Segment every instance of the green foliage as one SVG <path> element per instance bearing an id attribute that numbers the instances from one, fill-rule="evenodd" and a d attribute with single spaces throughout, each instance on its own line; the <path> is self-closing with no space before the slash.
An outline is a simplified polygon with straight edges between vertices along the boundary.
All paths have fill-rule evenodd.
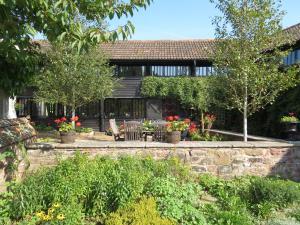
<path id="1" fill-rule="evenodd" d="M 218 204 L 223 209 L 232 209 L 232 207 L 240 212 L 243 211 L 249 212 L 256 217 L 267 218 L 271 216 L 276 210 L 280 210 L 290 206 L 296 203 L 298 204 L 300 200 L 300 192 L 299 183 L 287 180 L 283 180 L 276 178 L 246 177 L 227 181 L 207 175 L 200 177 L 200 183 L 209 193 L 218 198 Z"/>
<path id="2" fill-rule="evenodd" d="M 192 142 L 193 141 L 221 141 L 223 140 L 222 136 L 218 134 L 212 135 L 208 132 L 201 133 L 198 131 L 199 132 L 194 132 L 190 134 Z"/>
<path id="3" fill-rule="evenodd" d="M 98 221 L 103 221 L 106 215 L 132 202 L 141 197 L 145 193 L 144 189 L 151 180 L 155 177 L 175 176 L 183 180 L 191 179 L 189 175 L 188 170 L 180 165 L 177 160 L 161 161 L 156 162 L 151 159 L 120 158 L 119 160 L 114 160 L 106 158 L 97 158 L 91 161 L 85 156 L 78 154 L 73 158 L 63 161 L 55 168 L 43 169 L 26 177 L 22 183 L 18 185 L 12 190 L 13 196 L 13 201 L 10 201 L 10 218 L 15 220 L 24 218 L 42 210 L 47 210 L 53 203 L 57 202 L 62 203 L 62 210 L 70 212 L 74 221 L 81 221 L 83 214 L 88 217 L 94 218 Z M 74 210 L 65 207 L 75 205 Z"/>
<path id="4" fill-rule="evenodd" d="M 4 224 L 89 224 L 155 224 L 193 224 L 198 225 L 205 224 L 238 225 L 267 224 L 272 219 L 299 218 L 300 191 L 299 183 L 277 178 L 243 177 L 230 180 L 225 180 L 204 174 L 198 178 L 192 174 L 188 168 L 181 165 L 178 159 L 173 159 L 161 161 L 156 161 L 150 158 L 143 158 L 122 157 L 117 160 L 106 158 L 87 159 L 89 157 L 78 153 L 74 157 L 60 162 L 57 167 L 43 169 L 28 175 L 23 181 L 10 187 L 8 192 L 0 195 L 0 222 Z M 204 199 L 203 194 L 213 196 L 212 200 L 208 201 Z M 278 217 L 278 212 L 284 215 Z"/>
<path id="5" fill-rule="evenodd" d="M 109 30 L 106 22 L 114 18 L 132 15 L 138 9 L 149 5 L 152 0 L 126 1 L 112 1 L 102 0 L 92 3 L 88 1 L 82 0 L 77 1 L 69 0 L 52 1 L 42 0 L 18 1 L 4 0 L 0 2 L 0 9 L 1 13 L 0 18 L 1 23 L 0 30 L 0 63 L 1 76 L 0 81 L 0 88 L 5 90 L 9 94 L 15 94 L 28 84 L 29 80 L 35 73 L 38 63 L 37 45 L 30 40 L 38 33 L 42 33 L 50 42 L 68 42 L 72 48 L 78 51 L 85 49 L 89 46 L 105 41 L 115 40 L 119 37 L 126 38 L 134 32 L 134 25 L 129 21 L 124 26 L 120 26 L 113 30 Z"/>
<path id="6" fill-rule="evenodd" d="M 55 129 L 51 126 L 49 126 L 42 124 L 36 124 L 38 125 L 34 125 L 34 128 L 38 131 L 52 131 Z"/>
<path id="7" fill-rule="evenodd" d="M 91 49 L 87 52 L 83 52 L 79 55 L 71 49 L 61 46 L 57 46 L 47 52 L 47 60 L 40 74 L 36 78 L 34 84 L 37 88 L 35 95 L 36 101 L 51 103 L 59 103 L 66 106 L 70 106 L 74 110 L 79 107 L 95 101 L 103 99 L 111 94 L 114 86 L 113 73 L 113 68 L 109 66 L 105 57 L 96 49 Z"/>
<path id="8" fill-rule="evenodd" d="M 80 127 L 76 127 L 76 132 L 81 133 L 89 133 L 93 132 L 93 129 L 91 128 Z"/>
<path id="9" fill-rule="evenodd" d="M 107 225 L 159 225 L 175 225 L 176 223 L 172 221 L 167 219 L 161 218 L 156 208 L 157 208 L 156 203 L 154 198 L 143 198 L 138 202 L 129 204 L 127 207 L 119 209 L 116 212 L 109 214 L 108 218 L 106 219 L 104 224 Z"/>
<path id="10" fill-rule="evenodd" d="M 146 193 L 151 196 L 155 196 L 157 201 L 159 211 L 162 213 L 160 214 L 170 219 L 174 219 L 180 224 L 193 224 L 197 225 L 206 224 L 205 219 L 202 213 L 199 209 L 199 202 L 197 201 L 201 193 L 201 188 L 193 183 L 187 182 L 189 183 L 180 184 L 180 181 L 173 177 L 169 177 L 160 178 L 162 177 L 153 178 L 149 184 L 146 188 Z"/>
<path id="11" fill-rule="evenodd" d="M 297 122 L 300 120 L 296 117 L 294 116 L 283 116 L 280 120 L 280 122 L 284 123 Z"/>
<path id="12" fill-rule="evenodd" d="M 265 211 L 266 208 L 273 209 L 281 209 L 288 206 L 293 203 L 300 201 L 300 184 L 290 181 L 286 180 L 282 180 L 275 178 L 263 179 L 265 178 L 256 178 L 251 181 L 251 185 L 249 187 L 248 191 L 243 193 L 249 194 L 245 196 L 253 207 L 253 213 L 260 214 Z"/>
<path id="13" fill-rule="evenodd" d="M 212 100 L 210 94 L 209 82 L 209 78 L 175 77 L 170 78 L 152 77 L 147 77 L 143 79 L 141 90 L 141 94 L 146 97 L 154 97 L 163 98 L 172 97 L 178 99 L 182 105 L 186 106 L 190 108 L 194 108 L 199 109 L 203 111 L 208 111 L 208 109 L 212 103 Z"/>

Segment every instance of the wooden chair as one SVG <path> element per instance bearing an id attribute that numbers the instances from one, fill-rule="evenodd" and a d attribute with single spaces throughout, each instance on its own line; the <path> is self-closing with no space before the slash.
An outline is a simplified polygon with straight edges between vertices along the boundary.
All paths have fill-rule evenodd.
<path id="1" fill-rule="evenodd" d="M 142 123 L 137 121 L 127 121 L 129 122 L 124 122 L 124 129 L 125 137 L 125 141 L 141 141 L 142 139 Z"/>
<path id="2" fill-rule="evenodd" d="M 125 139 L 121 137 L 122 134 L 124 134 L 120 132 L 115 120 L 116 119 L 109 119 L 110 128 L 112 129 L 112 132 L 114 136 L 114 140 L 117 141 L 122 140 L 120 139 Z"/>
<path id="3" fill-rule="evenodd" d="M 153 135 L 152 140 L 158 142 L 165 142 L 166 140 L 166 132 L 167 134 L 166 126 L 167 122 L 163 121 L 158 121 L 160 122 L 154 122 L 153 124 L 154 128 L 154 132 Z"/>

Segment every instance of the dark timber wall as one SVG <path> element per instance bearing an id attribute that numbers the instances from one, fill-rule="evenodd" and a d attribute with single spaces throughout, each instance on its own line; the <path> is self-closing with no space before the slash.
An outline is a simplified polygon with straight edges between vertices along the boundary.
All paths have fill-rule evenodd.
<path id="1" fill-rule="evenodd" d="M 142 77 L 128 77 L 124 78 L 120 78 L 118 82 L 118 86 L 119 85 L 113 93 L 113 97 L 116 98 L 137 98 L 142 97 L 140 93 L 141 84 L 142 80 Z"/>

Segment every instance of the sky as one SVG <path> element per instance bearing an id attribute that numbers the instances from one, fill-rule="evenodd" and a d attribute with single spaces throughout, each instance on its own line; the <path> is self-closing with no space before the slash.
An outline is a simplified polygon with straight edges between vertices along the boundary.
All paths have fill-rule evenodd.
<path id="1" fill-rule="evenodd" d="M 214 28 L 211 23 L 212 18 L 219 13 L 212 3 L 208 0 L 153 0 L 152 4 L 145 10 L 141 9 L 132 17 L 110 21 L 110 26 L 114 28 L 125 23 L 128 19 L 133 23 L 136 29 L 134 35 L 129 39 L 138 40 L 147 40 L 164 39 L 168 40 L 185 39 L 205 39 L 214 38 Z M 300 23 L 300 0 L 282 0 L 282 8 L 286 13 L 283 20 L 283 27 L 287 27 L 295 24 Z"/>

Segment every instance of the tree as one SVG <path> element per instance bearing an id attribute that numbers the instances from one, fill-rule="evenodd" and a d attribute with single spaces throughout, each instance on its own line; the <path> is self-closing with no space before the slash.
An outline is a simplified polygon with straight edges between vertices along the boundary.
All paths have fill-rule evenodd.
<path id="1" fill-rule="evenodd" d="M 216 27 L 216 47 L 214 57 L 214 63 L 216 75 L 214 85 L 216 92 L 220 93 L 221 99 L 220 104 L 229 109 L 236 109 L 243 114 L 244 134 L 244 141 L 247 141 L 247 118 L 257 111 L 274 102 L 277 96 L 284 91 L 296 84 L 296 71 L 295 67 L 283 68 L 283 57 L 287 55 L 289 50 L 282 47 L 290 45 L 289 37 L 282 31 L 281 22 L 283 13 L 280 9 L 280 1 L 270 0 L 211 0 L 221 12 L 222 16 L 216 17 L 213 22 Z"/>
<path id="2" fill-rule="evenodd" d="M 115 83 L 113 77 L 113 67 L 109 66 L 108 62 L 99 49 L 96 48 L 90 49 L 79 54 L 75 51 L 69 48 L 58 46 L 48 51 L 45 64 L 40 74 L 34 78 L 34 85 L 37 89 L 35 93 L 36 101 L 54 104 L 55 103 L 59 103 L 65 106 L 69 106 L 72 112 L 72 116 L 75 116 L 75 110 L 79 107 L 98 100 L 102 100 L 106 97 L 111 95 Z"/>
<path id="3" fill-rule="evenodd" d="M 8 101 L 8 96 L 14 96 L 20 92 L 28 83 L 33 75 L 37 72 L 39 62 L 38 49 L 38 45 L 31 40 L 38 33 L 44 35 L 46 39 L 52 43 L 57 42 L 68 42 L 72 48 L 76 48 L 78 52 L 88 48 L 91 45 L 95 45 L 100 42 L 116 40 L 120 36 L 125 39 L 134 32 L 134 27 L 130 21 L 123 26 L 120 26 L 110 31 L 106 21 L 118 17 L 133 15 L 134 11 L 149 5 L 152 0 L 132 0 L 128 1 L 116 0 L 99 0 L 95 1 L 87 0 L 59 0 L 55 1 L 43 0 L 1 0 L 0 5 L 0 71 L 1 69 L 0 84 L 0 100 Z"/>

